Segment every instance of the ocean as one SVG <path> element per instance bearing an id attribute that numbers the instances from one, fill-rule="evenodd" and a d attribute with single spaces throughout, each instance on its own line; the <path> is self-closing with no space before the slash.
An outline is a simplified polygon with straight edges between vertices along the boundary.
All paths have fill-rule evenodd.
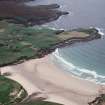
<path id="1" fill-rule="evenodd" d="M 68 46 L 64 48 L 60 49 L 56 49 L 56 51 L 51 55 L 56 59 L 55 61 L 67 71 L 72 73 L 72 74 L 84 79 L 93 81 L 97 83 L 105 83 L 105 35 L 104 37 L 105 29 L 105 11 L 104 13 L 105 7 L 105 0 L 37 0 L 33 2 L 30 2 L 31 5 L 46 4 L 52 4 L 56 3 L 60 5 L 61 5 L 60 9 L 66 11 L 67 11 L 71 14 L 64 16 L 60 17 L 59 19 L 53 22 L 48 23 L 43 26 L 46 26 L 58 29 L 63 29 L 68 30 L 78 28 L 85 28 L 94 27 L 98 28 L 102 35 L 102 38 L 97 40 L 95 40 L 88 42 L 82 43 L 77 43 L 71 46 Z"/>

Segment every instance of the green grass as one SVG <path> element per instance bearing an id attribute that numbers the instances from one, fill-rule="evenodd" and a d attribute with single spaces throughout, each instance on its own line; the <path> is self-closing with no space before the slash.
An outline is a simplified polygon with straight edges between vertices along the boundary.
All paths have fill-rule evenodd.
<path id="1" fill-rule="evenodd" d="M 27 27 L 20 25 L 15 24 L 11 24 L 7 22 L 3 21 L 0 21 L 0 66 L 4 66 L 6 65 L 13 64 L 13 63 L 21 60 L 25 60 L 33 58 L 37 58 L 39 54 L 41 49 L 48 49 L 55 45 L 56 44 L 63 41 L 68 39 L 74 36 L 76 37 L 76 35 L 70 33 L 73 33 L 71 32 L 66 32 L 70 34 L 59 33 L 61 34 L 57 34 L 55 33 L 59 30 L 54 30 L 42 27 Z M 91 34 L 92 33 L 97 30 L 93 29 L 95 30 L 89 29 L 79 29 L 78 32 L 82 32 Z M 83 38 L 83 35 L 86 36 L 85 34 L 82 34 L 82 36 Z M 78 38 L 78 35 L 77 36 Z"/>
<path id="2" fill-rule="evenodd" d="M 17 100 L 20 99 L 18 102 L 22 101 L 27 95 L 27 93 L 20 84 L 14 81 L 3 76 L 0 76 L 0 102 L 1 104 L 0 105 L 12 105 L 12 103 L 17 103 Z M 20 96 L 21 97 L 17 97 L 17 95 L 21 90 L 22 88 L 23 90 L 23 91 Z M 13 93 L 15 94 L 12 94 Z"/>
<path id="3" fill-rule="evenodd" d="M 34 56 L 36 59 L 38 51 L 39 50 L 42 48 L 47 48 L 51 46 L 51 45 L 56 43 L 58 40 L 56 36 L 54 36 L 52 35 L 56 32 L 50 29 L 46 29 L 46 28 L 41 29 L 37 27 L 38 28 L 26 27 L 20 25 L 10 24 L 9 24 L 5 22 L 4 21 L 4 25 L 0 25 L 0 29 L 6 31 L 0 32 L 0 66 L 1 66 L 12 63 L 19 60 L 20 59 L 28 59 Z M 3 24 L 3 22 L 0 23 Z M 33 50 L 36 49 L 35 51 Z M 6 24 L 8 25 L 5 25 Z"/>

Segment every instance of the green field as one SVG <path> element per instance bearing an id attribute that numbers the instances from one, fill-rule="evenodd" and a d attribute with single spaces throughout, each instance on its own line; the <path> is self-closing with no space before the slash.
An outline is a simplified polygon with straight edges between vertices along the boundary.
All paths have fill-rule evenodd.
<path id="1" fill-rule="evenodd" d="M 74 37 L 78 38 L 79 37 L 85 37 L 90 36 L 88 35 L 92 33 L 97 30 L 93 29 L 81 29 L 81 31 L 79 30 L 76 31 L 76 30 L 65 32 L 60 33 L 59 30 L 53 30 L 48 28 L 42 27 L 26 27 L 22 25 L 12 24 L 4 21 L 0 21 L 0 66 L 3 66 L 15 63 L 16 62 L 23 60 L 25 60 L 33 58 L 38 58 L 41 52 L 40 51 L 44 50 L 49 49 L 60 42 L 62 42 L 71 38 Z"/>
<path id="2" fill-rule="evenodd" d="M 10 79 L 3 77 L 5 76 L 0 76 L 0 105 L 11 105 L 15 103 L 21 102 L 27 95 L 27 93 L 22 86 L 18 83 Z"/>

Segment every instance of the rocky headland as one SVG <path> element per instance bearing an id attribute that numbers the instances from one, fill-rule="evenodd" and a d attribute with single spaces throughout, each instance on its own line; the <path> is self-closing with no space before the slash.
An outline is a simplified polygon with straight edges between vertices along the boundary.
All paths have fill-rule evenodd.
<path id="1" fill-rule="evenodd" d="M 4 20 L 4 19 L 8 21 L 9 22 L 20 24 L 24 24 L 26 26 L 39 25 L 49 22 L 56 20 L 61 16 L 63 15 L 67 15 L 68 13 L 69 12 L 64 12 L 57 9 L 60 7 L 58 4 L 45 5 L 31 6 L 29 6 L 24 4 L 24 1 L 30 1 L 28 0 L 20 0 L 22 1 L 13 0 L 7 1 L 9 0 L 1 0 L 0 3 L 0 20 Z"/>

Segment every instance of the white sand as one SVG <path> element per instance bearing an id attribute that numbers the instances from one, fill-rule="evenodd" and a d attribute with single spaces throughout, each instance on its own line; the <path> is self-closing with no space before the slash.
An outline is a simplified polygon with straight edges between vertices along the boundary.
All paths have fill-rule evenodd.
<path id="1" fill-rule="evenodd" d="M 51 60 L 49 58 L 50 55 L 45 57 L 44 58 L 31 60 L 27 61 L 24 63 L 13 66 L 4 67 L 2 68 L 2 72 L 11 72 L 12 74 L 12 75 L 8 77 L 11 78 L 17 81 L 23 85 L 23 86 L 27 91 L 29 95 L 35 92 L 39 92 L 39 91 L 43 93 L 48 95 L 48 99 L 47 100 L 55 102 L 57 102 L 61 103 L 65 105 L 88 105 L 87 103 L 92 100 L 99 94 L 100 86 L 95 84 L 95 83 L 84 80 L 77 78 L 55 66 Z"/>

